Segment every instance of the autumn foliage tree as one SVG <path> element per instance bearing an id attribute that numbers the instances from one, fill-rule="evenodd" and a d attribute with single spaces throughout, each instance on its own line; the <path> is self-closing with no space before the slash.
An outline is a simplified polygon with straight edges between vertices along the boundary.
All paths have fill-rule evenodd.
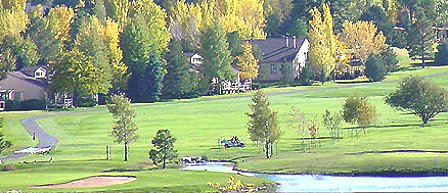
<path id="1" fill-rule="evenodd" d="M 309 59 L 311 63 L 311 66 L 315 74 L 320 77 L 322 72 L 325 72 L 325 76 L 329 76 L 331 72 L 332 73 L 336 66 L 336 39 L 333 30 L 333 24 L 329 6 L 324 4 L 322 14 L 316 7 L 310 11 L 312 18 L 310 22 L 309 38 L 310 42 L 309 55 Z"/>
<path id="2" fill-rule="evenodd" d="M 240 74 L 240 78 L 244 80 L 256 78 L 258 75 L 258 62 L 255 58 L 253 53 L 251 44 L 247 42 L 244 42 L 242 46 L 244 51 L 241 55 L 237 57 L 237 64 L 238 68 L 241 72 Z"/>
<path id="3" fill-rule="evenodd" d="M 355 96 L 351 96 L 346 99 L 346 100 L 343 106 L 342 115 L 343 119 L 348 123 L 357 124 L 364 130 L 365 133 L 365 128 L 369 127 L 372 123 L 373 124 L 376 119 L 377 114 L 376 113 L 376 107 L 369 103 L 369 102 L 366 97 Z"/>
<path id="4" fill-rule="evenodd" d="M 360 21 L 354 23 L 350 21 L 346 21 L 343 25 L 343 29 L 341 35 L 341 40 L 344 42 L 348 49 L 352 51 L 353 56 L 360 59 L 364 63 L 366 62 L 369 55 L 372 54 L 378 54 L 382 51 L 388 47 L 385 43 L 386 39 L 382 32 L 378 32 L 377 28 L 372 22 Z"/>

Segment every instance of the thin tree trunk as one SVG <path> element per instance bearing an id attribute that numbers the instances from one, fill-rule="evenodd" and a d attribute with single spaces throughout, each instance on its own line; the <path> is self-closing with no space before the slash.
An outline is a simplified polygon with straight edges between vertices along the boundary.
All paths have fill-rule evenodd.
<path id="1" fill-rule="evenodd" d="M 265 142 L 265 147 L 266 159 L 269 159 L 270 158 L 269 153 L 269 142 Z"/>
<path id="2" fill-rule="evenodd" d="M 124 144 L 124 161 L 128 161 L 128 144 L 126 141 Z"/>
<path id="3" fill-rule="evenodd" d="M 162 169 L 165 169 L 166 167 L 166 154 L 165 152 L 162 158 Z"/>

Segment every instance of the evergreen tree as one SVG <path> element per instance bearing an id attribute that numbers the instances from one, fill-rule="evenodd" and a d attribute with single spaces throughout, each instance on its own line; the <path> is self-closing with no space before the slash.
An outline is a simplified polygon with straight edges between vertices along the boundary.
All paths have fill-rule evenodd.
<path id="1" fill-rule="evenodd" d="M 4 137 L 3 132 L 2 134 L 1 130 L 3 127 L 4 117 L 0 117 L 0 153 L 6 149 L 12 146 L 12 144 L 9 140 L 8 142 Z"/>
<path id="2" fill-rule="evenodd" d="M 444 40 L 437 46 L 438 51 L 435 56 L 435 64 L 440 65 L 448 65 L 448 40 Z"/>
<path id="3" fill-rule="evenodd" d="M 386 43 L 388 44 L 392 44 L 395 42 L 394 39 L 395 38 L 394 33 L 394 26 L 395 24 L 390 21 L 385 11 L 382 7 L 375 5 L 373 6 L 368 8 L 361 16 L 361 20 L 366 21 L 370 21 L 374 23 L 379 31 L 383 32 L 383 33 L 386 38 Z"/>
<path id="4" fill-rule="evenodd" d="M 386 74 L 387 74 L 387 68 L 385 63 L 380 55 L 373 54 L 369 56 L 366 62 L 365 67 L 366 67 L 365 72 L 366 77 L 371 81 L 374 82 L 380 81 L 384 79 Z"/>
<path id="5" fill-rule="evenodd" d="M 172 137 L 172 136 L 169 130 L 158 130 L 155 137 L 154 138 L 151 142 L 153 145 L 155 149 L 151 149 L 149 152 L 149 157 L 153 162 L 155 164 L 162 163 L 162 169 L 166 169 L 166 162 L 169 161 L 175 160 L 177 157 L 177 150 L 174 150 L 174 143 L 176 142 L 176 138 Z"/>
<path id="6" fill-rule="evenodd" d="M 227 40 L 229 44 L 229 50 L 231 51 L 231 55 L 234 57 L 241 55 L 243 52 L 244 51 L 242 45 L 242 40 L 238 32 L 230 32 L 232 33 L 227 33 Z"/>
<path id="7" fill-rule="evenodd" d="M 387 68 L 387 71 L 390 72 L 396 71 L 398 70 L 398 66 L 399 60 L 397 59 L 397 55 L 393 49 L 389 47 L 389 48 L 380 53 L 381 57 Z"/>
<path id="8" fill-rule="evenodd" d="M 268 160 L 272 155 L 273 150 L 272 149 L 274 143 L 278 143 L 282 133 L 279 125 L 277 112 L 270 109 L 270 104 L 268 99 L 264 93 L 260 89 L 252 96 L 252 102 L 253 102 L 250 106 L 252 113 L 247 113 L 250 119 L 248 125 L 248 132 L 252 141 L 258 142 L 264 145 L 264 149 L 266 157 Z"/>
<path id="9" fill-rule="evenodd" d="M 190 65 L 183 53 L 181 45 L 179 41 L 173 39 L 170 43 L 168 49 L 170 51 L 166 53 L 165 58 L 167 62 L 167 66 L 166 67 L 167 73 L 164 78 L 163 83 L 164 87 L 163 88 L 163 94 L 165 98 L 182 98 L 191 96 L 194 91 L 194 86 L 196 83 L 195 81 L 191 81 L 192 75 L 193 72 L 189 72 L 190 68 Z"/>

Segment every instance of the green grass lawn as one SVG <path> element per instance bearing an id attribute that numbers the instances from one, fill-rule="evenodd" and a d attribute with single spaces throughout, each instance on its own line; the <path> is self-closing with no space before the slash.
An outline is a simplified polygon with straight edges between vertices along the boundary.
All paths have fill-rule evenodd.
<path id="1" fill-rule="evenodd" d="M 317 89 L 313 87 L 277 88 L 268 90 L 272 108 L 279 112 L 279 120 L 284 133 L 271 160 L 265 160 L 261 149 L 249 140 L 247 132 L 247 117 L 244 113 L 249 112 L 250 94 L 219 96 L 150 104 L 135 104 L 140 140 L 130 146 L 130 162 L 121 162 L 123 155 L 122 145 L 113 143 L 109 135 L 112 125 L 112 118 L 105 107 L 97 107 L 90 111 L 67 115 L 61 115 L 39 120 L 39 124 L 49 133 L 59 139 L 58 147 L 53 150 L 51 155 L 31 155 L 18 161 L 27 161 L 38 160 L 37 164 L 19 164 L 16 171 L 8 172 L 0 172 L 0 191 L 14 189 L 30 191 L 27 187 L 34 185 L 59 183 L 96 175 L 128 175 L 137 176 L 138 180 L 128 184 L 113 186 L 100 189 L 78 190 L 57 190 L 61 191 L 102 191 L 111 190 L 124 191 L 128 190 L 175 191 L 209 191 L 214 190 L 207 186 L 207 182 L 225 182 L 229 175 L 209 172 L 180 171 L 175 169 L 163 170 L 154 170 L 148 159 L 148 152 L 151 147 L 150 142 L 158 129 L 169 129 L 177 140 L 176 147 L 180 156 L 206 156 L 211 159 L 238 161 L 238 169 L 274 173 L 366 173 L 389 172 L 415 172 L 446 171 L 444 165 L 448 164 L 448 154 L 420 153 L 358 154 L 364 152 L 406 149 L 427 150 L 448 150 L 448 113 L 441 113 L 425 127 L 421 127 L 419 118 L 404 112 L 398 112 L 384 104 L 384 96 L 394 90 L 398 84 L 397 80 L 410 74 L 421 75 L 448 73 L 448 67 L 432 67 L 425 69 L 414 68 L 410 71 L 401 71 L 389 75 L 384 83 L 363 84 L 346 88 L 347 84 L 327 83 L 328 90 Z M 326 109 L 335 112 L 340 110 L 345 98 L 353 94 L 365 95 L 376 107 L 380 116 L 374 126 L 367 129 L 367 133 L 357 138 L 347 137 L 354 125 L 343 123 L 344 138 L 337 142 L 322 141 L 318 147 L 310 152 L 304 153 L 299 150 L 300 141 L 298 131 L 291 126 L 290 109 L 294 106 L 304 111 L 309 118 L 315 117 L 319 120 Z M 1 113 L 7 121 L 4 132 L 16 145 L 8 150 L 35 145 L 30 137 L 26 136 L 19 122 L 22 118 L 37 115 L 43 112 L 31 112 L 29 113 Z M 230 149 L 218 148 L 218 138 L 229 138 L 235 135 L 247 143 L 247 149 Z M 430 78 L 448 89 L 448 76 L 437 76 Z M 268 182 L 257 178 L 241 177 L 245 183 L 261 184 Z M 105 161 L 105 145 L 112 145 L 112 160 Z M 104 172 L 108 170 L 130 170 L 143 170 L 136 172 Z M 321 128 L 319 136 L 324 137 L 329 136 L 329 132 Z M 46 162 L 51 156 L 55 162 L 50 164 Z M 307 88 L 307 92 L 300 91 Z"/>

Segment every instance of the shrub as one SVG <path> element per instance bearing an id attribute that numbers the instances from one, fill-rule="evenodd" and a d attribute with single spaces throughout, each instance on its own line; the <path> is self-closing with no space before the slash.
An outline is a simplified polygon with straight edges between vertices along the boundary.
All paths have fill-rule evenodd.
<path id="1" fill-rule="evenodd" d="M 2 169 L 2 171 L 13 171 L 17 169 L 15 165 L 11 164 L 9 164 L 5 165 Z"/>
<path id="2" fill-rule="evenodd" d="M 448 40 L 445 40 L 441 43 L 440 43 L 437 49 L 438 49 L 438 51 L 435 56 L 435 64 L 438 65 L 448 65 Z"/>
<path id="3" fill-rule="evenodd" d="M 397 56 L 394 50 L 390 48 L 389 48 L 384 51 L 380 53 L 382 59 L 387 68 L 387 71 L 390 72 L 397 71 L 398 69 L 398 65 L 397 65 L 399 62 L 397 58 Z"/>
<path id="4" fill-rule="evenodd" d="M 312 85 L 313 79 L 314 79 L 314 75 L 312 69 L 308 65 L 303 68 L 298 80 L 301 86 L 307 86 Z"/>
<path id="5" fill-rule="evenodd" d="M 12 111 L 31 110 L 45 110 L 46 108 L 46 102 L 45 100 L 33 99 L 29 99 L 31 100 L 18 101 L 14 101 L 10 100 L 6 101 L 5 106 L 5 111 Z"/>
<path id="6" fill-rule="evenodd" d="M 385 64 L 382 59 L 379 55 L 370 55 L 367 60 L 366 63 L 365 75 L 366 75 L 369 80 L 370 81 L 375 82 L 380 81 L 384 79 L 386 74 L 387 74 L 387 69 Z"/>
<path id="7" fill-rule="evenodd" d="M 371 126 L 369 125 L 373 124 L 376 118 L 376 110 L 374 106 L 370 104 L 366 98 L 367 97 L 352 96 L 347 98 L 344 105 L 343 106 L 343 118 L 347 123 L 358 124 L 361 128 L 365 128 Z"/>

